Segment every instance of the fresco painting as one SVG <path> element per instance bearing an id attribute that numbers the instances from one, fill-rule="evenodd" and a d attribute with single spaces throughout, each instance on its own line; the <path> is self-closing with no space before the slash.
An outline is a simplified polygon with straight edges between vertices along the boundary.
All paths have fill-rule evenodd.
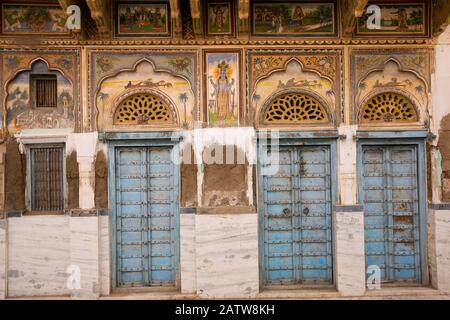
<path id="1" fill-rule="evenodd" d="M 142 2 L 136 3 L 117 2 L 116 5 L 116 36 L 170 36 L 170 11 L 167 3 Z"/>
<path id="2" fill-rule="evenodd" d="M 210 126 L 235 126 L 239 124 L 240 84 L 239 78 L 240 56 L 240 52 L 206 52 L 205 57 L 206 79 L 205 83 L 206 89 L 206 106 L 205 115 Z"/>
<path id="3" fill-rule="evenodd" d="M 44 61 L 38 61 L 33 64 L 31 71 L 24 71 L 19 73 L 8 85 L 8 93 L 6 101 L 6 107 L 7 111 L 6 124 L 9 132 L 16 132 L 24 129 L 33 128 L 72 128 L 74 124 L 74 106 L 73 89 L 71 84 L 59 71 L 49 71 Z M 56 74 L 58 86 L 57 97 L 57 107 L 52 110 L 41 108 L 31 108 L 31 95 L 29 90 L 30 74 Z"/>
<path id="4" fill-rule="evenodd" d="M 331 2 L 312 3 L 284 2 L 269 3 L 265 2 L 258 3 L 254 2 L 252 9 L 252 21 L 253 19 L 252 31 L 255 36 L 289 36 L 312 35 L 333 35 L 336 33 L 335 10 L 335 3 Z"/>
<path id="5" fill-rule="evenodd" d="M 365 34 L 376 34 L 378 33 L 386 35 L 392 34 L 397 35 L 418 35 L 416 34 L 422 35 L 426 34 L 425 22 L 426 20 L 426 8 L 425 4 L 421 3 L 375 3 L 381 8 L 381 24 L 379 29 L 370 29 L 366 22 L 368 19 L 368 15 L 366 14 L 358 20 L 357 29 L 357 33 L 362 35 Z"/>
<path id="6" fill-rule="evenodd" d="M 193 127 L 193 123 L 195 119 L 195 96 L 188 81 L 180 77 L 174 75 L 168 72 L 158 72 L 150 62 L 144 60 L 136 65 L 135 69 L 120 72 L 115 76 L 105 79 L 101 84 L 96 100 L 101 116 L 98 120 L 101 127 L 108 128 L 112 128 L 113 124 L 113 119 L 112 115 L 115 111 L 114 107 L 119 101 L 121 96 L 127 93 L 138 90 L 142 92 L 148 91 L 160 96 L 168 97 L 177 112 L 177 115 L 180 120 L 180 126 L 186 129 Z"/>
<path id="7" fill-rule="evenodd" d="M 69 30 L 65 27 L 66 21 L 66 14 L 59 5 L 45 4 L 47 5 L 21 4 L 2 4 L 2 34 L 54 34 L 59 35 L 64 34 L 68 34 Z"/>
<path id="8" fill-rule="evenodd" d="M 205 16 L 207 21 L 206 26 L 206 36 L 220 36 L 233 35 L 233 22 L 234 20 L 232 2 L 209 2 L 206 7 L 206 14 Z"/>

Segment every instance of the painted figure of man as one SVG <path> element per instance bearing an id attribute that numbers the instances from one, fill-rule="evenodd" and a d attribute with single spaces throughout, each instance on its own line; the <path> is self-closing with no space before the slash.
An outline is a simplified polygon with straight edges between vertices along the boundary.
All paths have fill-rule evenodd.
<path id="1" fill-rule="evenodd" d="M 236 79 L 229 80 L 227 73 L 229 66 L 224 60 L 218 64 L 219 74 L 217 81 L 215 82 L 210 78 L 210 82 L 214 89 L 212 96 L 215 96 L 216 100 L 217 116 L 218 120 L 225 120 L 231 108 L 231 115 L 234 111 L 234 103 L 230 97 L 234 94 L 233 87 Z"/>

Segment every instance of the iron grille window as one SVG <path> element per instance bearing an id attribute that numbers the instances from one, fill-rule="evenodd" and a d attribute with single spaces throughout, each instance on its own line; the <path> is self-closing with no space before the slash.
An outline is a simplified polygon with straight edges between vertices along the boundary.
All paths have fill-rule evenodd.
<path id="1" fill-rule="evenodd" d="M 56 75 L 32 75 L 31 81 L 32 85 L 32 89 L 34 94 L 34 103 L 35 107 L 40 108 L 57 108 L 57 80 Z"/>
<path id="2" fill-rule="evenodd" d="M 40 147 L 36 148 L 31 148 L 31 208 L 34 211 L 58 211 L 64 209 L 63 186 L 63 147 Z"/>

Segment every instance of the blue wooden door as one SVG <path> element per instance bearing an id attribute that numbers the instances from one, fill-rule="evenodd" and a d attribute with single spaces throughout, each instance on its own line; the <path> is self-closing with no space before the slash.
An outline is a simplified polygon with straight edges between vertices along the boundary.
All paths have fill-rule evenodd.
<path id="1" fill-rule="evenodd" d="M 174 167 L 171 157 L 171 147 L 125 147 L 116 149 L 116 177 L 115 181 L 116 203 L 116 277 L 118 286 L 174 286 L 177 272 L 177 261 L 178 201 L 175 190 Z"/>
<path id="2" fill-rule="evenodd" d="M 280 161 L 279 169 L 276 174 L 263 176 L 262 211 L 262 227 L 264 247 L 264 285 L 287 284 L 328 284 L 332 283 L 331 197 L 330 148 L 326 146 L 312 146 L 310 147 L 280 147 Z"/>
<path id="3" fill-rule="evenodd" d="M 404 146 L 363 146 L 362 167 L 362 197 L 365 209 L 365 238 L 366 266 L 375 265 L 381 269 L 381 281 L 386 282 L 421 282 L 420 261 L 419 230 L 419 209 L 417 147 L 406 145 Z"/>

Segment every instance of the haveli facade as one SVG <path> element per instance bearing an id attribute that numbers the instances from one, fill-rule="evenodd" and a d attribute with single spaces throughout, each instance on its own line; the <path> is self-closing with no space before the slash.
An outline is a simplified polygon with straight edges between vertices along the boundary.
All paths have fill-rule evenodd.
<path id="1" fill-rule="evenodd" d="M 22 1 L 2 1 L 2 32 L 0 38 L 1 113 L 0 176 L 0 297 L 61 296 L 90 299 L 132 292 L 148 292 L 161 297 L 239 298 L 368 296 L 390 294 L 450 294 L 450 168 L 448 91 L 450 87 L 450 4 L 446 1 L 369 1 L 365 0 L 276 2 L 264 1 L 102 1 L 98 0 Z M 81 8 L 81 29 L 69 31 L 65 23 L 70 5 Z M 380 29 L 368 29 L 369 5 L 378 5 L 381 21 Z M 382 290 L 368 290 L 367 285 L 376 285 L 379 277 Z"/>

